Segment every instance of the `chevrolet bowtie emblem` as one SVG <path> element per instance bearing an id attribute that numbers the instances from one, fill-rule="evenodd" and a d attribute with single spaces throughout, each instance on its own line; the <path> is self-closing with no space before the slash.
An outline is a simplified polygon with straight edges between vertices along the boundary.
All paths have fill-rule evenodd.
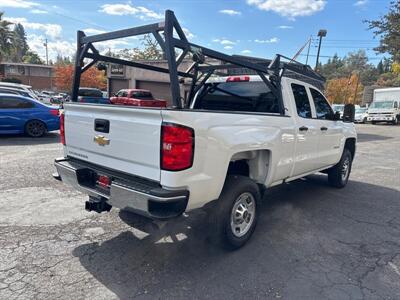
<path id="1" fill-rule="evenodd" d="M 101 135 L 96 135 L 93 140 L 96 143 L 101 146 L 109 145 L 110 143 L 110 139 L 107 138 Z"/>

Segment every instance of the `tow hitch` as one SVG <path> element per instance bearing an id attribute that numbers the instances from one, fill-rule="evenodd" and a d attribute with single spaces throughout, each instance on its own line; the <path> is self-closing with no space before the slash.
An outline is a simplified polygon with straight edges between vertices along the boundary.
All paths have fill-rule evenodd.
<path id="1" fill-rule="evenodd" d="M 98 213 L 104 212 L 104 211 L 108 212 L 111 210 L 112 206 L 107 203 L 105 198 L 97 198 L 90 196 L 89 195 L 89 200 L 85 202 L 85 210 L 89 211 L 94 211 Z"/>

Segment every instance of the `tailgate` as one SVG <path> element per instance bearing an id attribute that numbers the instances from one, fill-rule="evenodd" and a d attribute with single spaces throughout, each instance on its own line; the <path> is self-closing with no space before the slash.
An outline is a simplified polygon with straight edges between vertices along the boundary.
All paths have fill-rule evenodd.
<path id="1" fill-rule="evenodd" d="M 83 104 L 65 104 L 65 131 L 66 145 L 65 149 L 66 155 L 90 162 L 111 169 L 158 181 L 160 180 L 160 135 L 162 119 L 160 110 L 154 109 L 140 109 L 129 107 Z"/>

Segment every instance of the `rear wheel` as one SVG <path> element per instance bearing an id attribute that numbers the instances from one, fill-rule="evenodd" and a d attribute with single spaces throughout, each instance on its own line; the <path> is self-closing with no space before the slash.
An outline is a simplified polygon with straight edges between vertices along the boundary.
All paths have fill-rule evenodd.
<path id="1" fill-rule="evenodd" d="M 393 125 L 397 125 L 399 123 L 399 119 L 400 118 L 396 117 L 395 118 L 392 122 Z"/>
<path id="2" fill-rule="evenodd" d="M 338 164 L 331 168 L 328 172 L 328 180 L 331 186 L 338 188 L 342 188 L 346 186 L 351 171 L 352 163 L 352 157 L 351 152 L 347 149 L 345 148 L 342 155 L 341 159 Z"/>
<path id="3" fill-rule="evenodd" d="M 227 177 L 222 193 L 216 204 L 209 213 L 213 240 L 224 247 L 232 250 L 240 248 L 249 240 L 255 229 L 258 217 L 258 213 L 260 200 L 260 192 L 256 183 L 247 177 L 234 175 Z"/>
<path id="4" fill-rule="evenodd" d="M 25 126 L 25 133 L 31 137 L 40 137 L 44 135 L 45 134 L 47 130 L 45 125 L 42 121 L 36 120 L 32 120 L 28 122 L 27 122 Z"/>

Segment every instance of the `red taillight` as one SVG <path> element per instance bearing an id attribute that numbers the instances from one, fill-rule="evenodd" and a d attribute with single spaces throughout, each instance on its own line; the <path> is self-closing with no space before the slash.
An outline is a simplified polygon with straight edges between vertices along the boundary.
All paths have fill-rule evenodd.
<path id="1" fill-rule="evenodd" d="M 161 130 L 161 167 L 163 170 L 174 171 L 178 171 L 186 169 L 191 167 L 193 162 L 194 146 L 194 133 L 193 129 L 185 126 L 175 124 L 167 123 L 163 123 Z"/>
<path id="2" fill-rule="evenodd" d="M 250 77 L 248 76 L 229 76 L 226 80 L 226 82 L 237 82 L 250 81 Z"/>
<path id="3" fill-rule="evenodd" d="M 59 114 L 59 110 L 57 109 L 51 109 L 50 112 L 53 116 L 58 116 Z"/>
<path id="4" fill-rule="evenodd" d="M 65 117 L 64 113 L 60 113 L 60 131 L 61 143 L 64 145 L 66 145 L 65 134 L 65 130 L 64 123 Z"/>

